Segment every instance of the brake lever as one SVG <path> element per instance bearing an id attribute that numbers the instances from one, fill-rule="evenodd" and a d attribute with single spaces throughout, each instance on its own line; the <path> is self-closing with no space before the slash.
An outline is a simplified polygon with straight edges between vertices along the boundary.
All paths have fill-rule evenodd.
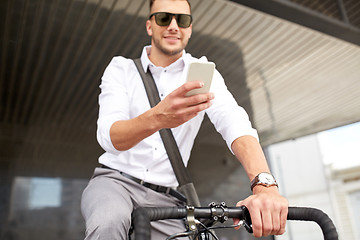
<path id="1" fill-rule="evenodd" d="M 247 206 L 241 206 L 241 210 L 242 209 L 244 213 L 243 218 L 243 225 L 245 228 L 249 233 L 253 233 L 252 224 L 252 223 L 249 211 L 246 207 Z"/>

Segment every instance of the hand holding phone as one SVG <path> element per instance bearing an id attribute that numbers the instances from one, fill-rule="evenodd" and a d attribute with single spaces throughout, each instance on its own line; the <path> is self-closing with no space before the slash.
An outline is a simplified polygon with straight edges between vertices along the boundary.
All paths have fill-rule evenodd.
<path id="1" fill-rule="evenodd" d="M 198 94 L 205 93 L 209 92 L 212 80 L 215 67 L 215 64 L 211 62 L 205 62 L 207 63 L 199 62 L 194 62 L 192 63 L 191 63 L 188 70 L 186 82 L 193 81 L 201 81 L 205 84 L 204 85 L 203 87 L 198 89 L 194 89 L 188 92 L 185 96 L 190 96 Z"/>

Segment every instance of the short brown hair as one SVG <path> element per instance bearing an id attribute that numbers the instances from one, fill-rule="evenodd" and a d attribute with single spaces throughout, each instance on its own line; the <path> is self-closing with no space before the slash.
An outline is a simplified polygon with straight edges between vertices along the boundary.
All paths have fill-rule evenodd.
<path id="1" fill-rule="evenodd" d="M 153 4 L 156 0 L 151 0 L 149 1 L 150 13 L 153 5 Z M 189 1 L 188 0 L 184 0 L 188 3 L 190 10 L 191 13 L 191 6 Z"/>

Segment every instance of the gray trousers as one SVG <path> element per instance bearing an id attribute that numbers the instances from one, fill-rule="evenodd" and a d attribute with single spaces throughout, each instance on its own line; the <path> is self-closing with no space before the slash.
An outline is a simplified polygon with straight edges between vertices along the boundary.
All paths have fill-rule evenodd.
<path id="1" fill-rule="evenodd" d="M 175 206 L 183 206 L 182 202 L 176 198 L 164 193 L 159 193 L 143 186 L 123 176 L 115 170 L 103 168 L 96 168 L 93 176 L 88 185 L 83 192 L 81 202 L 81 208 L 82 214 L 85 220 L 86 226 L 85 240 L 123 240 L 128 239 L 128 234 L 131 224 L 131 212 L 138 207 L 159 207 L 164 206 L 168 207 Z M 151 223 L 151 239 L 156 240 L 161 240 L 172 234 L 185 231 L 184 220 L 162 220 Z"/>

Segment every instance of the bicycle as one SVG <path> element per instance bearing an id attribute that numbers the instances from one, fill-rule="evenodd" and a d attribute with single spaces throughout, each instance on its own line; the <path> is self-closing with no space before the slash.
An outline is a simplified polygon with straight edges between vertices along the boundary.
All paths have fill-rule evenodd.
<path id="1" fill-rule="evenodd" d="M 150 240 L 150 221 L 153 221 L 169 219 L 186 219 L 187 231 L 182 233 L 178 233 L 168 237 L 166 240 L 169 240 L 181 237 L 190 237 L 190 239 L 207 240 L 211 239 L 211 235 L 213 239 L 218 240 L 218 237 L 213 233 L 212 229 L 225 228 L 231 228 L 244 226 L 249 233 L 252 233 L 252 228 L 250 215 L 248 210 L 245 206 L 237 207 L 227 207 L 225 203 L 218 204 L 212 203 L 207 207 L 195 207 L 191 206 L 177 207 L 147 207 L 135 209 L 132 216 L 133 224 L 133 228 L 136 240 Z M 320 226 L 325 240 L 338 240 L 338 235 L 335 227 L 332 221 L 327 214 L 320 210 L 315 208 L 295 207 L 289 207 L 287 220 L 314 221 Z M 230 218 L 237 218 L 241 220 L 238 225 L 225 226 L 222 224 Z M 216 226 L 217 222 L 221 224 L 220 226 Z"/>

